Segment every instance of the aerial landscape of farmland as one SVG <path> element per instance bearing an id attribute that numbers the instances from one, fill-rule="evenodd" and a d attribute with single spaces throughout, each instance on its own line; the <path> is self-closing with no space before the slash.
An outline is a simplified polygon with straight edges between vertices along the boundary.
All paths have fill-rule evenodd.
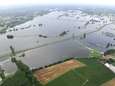
<path id="1" fill-rule="evenodd" d="M 72 1 L 79 4 L 73 4 L 68 2 L 67 5 L 65 0 L 63 4 L 54 4 L 54 2 L 50 0 L 53 4 L 44 4 L 38 0 L 38 1 L 33 0 L 28 1 L 24 0 L 24 2 L 17 0 L 11 0 L 15 3 L 10 3 L 6 0 L 7 1 L 1 1 L 0 7 L 0 86 L 115 86 L 115 7 L 111 4 L 112 6 L 106 4 L 110 2 L 109 1 L 104 5 L 102 5 L 102 2 L 94 0 L 94 3 L 87 4 L 82 4 L 78 1 Z M 91 0 L 86 0 L 87 2 L 91 2 Z M 98 4 L 94 4 L 97 2 L 99 2 Z"/>

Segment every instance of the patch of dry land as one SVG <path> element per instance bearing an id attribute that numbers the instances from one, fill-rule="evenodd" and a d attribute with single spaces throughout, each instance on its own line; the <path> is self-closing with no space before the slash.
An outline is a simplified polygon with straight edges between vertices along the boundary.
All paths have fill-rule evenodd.
<path id="1" fill-rule="evenodd" d="M 102 86 L 115 86 L 115 78 L 111 79 L 113 80 L 108 81 L 101 85 Z"/>
<path id="2" fill-rule="evenodd" d="M 77 68 L 83 67 L 86 66 L 86 65 L 76 60 L 72 59 L 73 60 L 69 60 L 65 62 L 51 66 L 40 70 L 38 70 L 34 72 L 35 77 L 43 84 L 47 84 L 49 81 L 53 80 L 66 73 L 66 72 L 70 72 L 69 71 L 74 69 Z"/>

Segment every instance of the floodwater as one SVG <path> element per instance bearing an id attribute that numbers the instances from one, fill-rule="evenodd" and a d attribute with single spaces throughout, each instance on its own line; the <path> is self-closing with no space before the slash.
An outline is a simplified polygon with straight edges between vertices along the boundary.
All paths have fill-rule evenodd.
<path id="1" fill-rule="evenodd" d="M 97 28 L 102 26 L 104 25 L 99 23 L 88 25 L 90 26 L 84 27 L 84 25 L 88 20 L 88 19 L 92 17 L 88 15 L 87 16 L 83 15 L 80 11 L 72 12 L 66 13 L 68 12 L 61 11 L 59 12 L 55 11 L 43 16 L 39 16 L 35 18 L 32 20 L 20 25 L 17 25 L 16 27 L 9 29 L 7 33 L 0 36 L 0 56 L 11 52 L 9 46 L 12 45 L 15 49 L 15 51 L 19 51 L 24 50 L 35 47 L 38 47 L 36 48 L 25 52 L 25 57 L 19 58 L 20 59 L 26 64 L 30 66 L 32 68 L 36 68 L 50 64 L 70 57 L 87 58 L 89 54 L 89 48 L 87 47 L 95 48 L 101 51 L 105 51 L 106 49 L 105 47 L 108 42 L 114 38 L 108 37 L 106 35 L 102 33 L 107 29 L 106 31 L 110 31 L 108 28 L 113 28 L 114 25 L 104 27 L 99 31 L 93 33 L 96 29 Z M 16 68 L 14 64 L 12 64 L 9 60 L 5 60 L 9 58 L 10 57 L 6 57 L 2 58 L 1 56 L 0 62 L 1 60 L 2 67 L 8 72 L 13 72 Z M 87 34 L 85 39 L 81 39 L 82 35 L 83 34 L 89 32 L 93 32 L 89 34 Z M 14 35 L 14 38 L 12 39 L 7 39 L 6 35 Z M 65 35 L 61 36 L 59 36 L 60 34 L 61 33 L 65 31 L 67 31 Z M 43 35 L 48 37 L 47 38 L 39 37 L 39 35 Z M 17 31 L 11 31 L 9 30 L 14 30 L 12 29 L 17 29 Z M 78 28 L 80 25 L 80 29 Z M 115 30 L 113 29 L 112 29 L 110 30 Z M 113 40 L 112 43 L 114 42 Z"/>

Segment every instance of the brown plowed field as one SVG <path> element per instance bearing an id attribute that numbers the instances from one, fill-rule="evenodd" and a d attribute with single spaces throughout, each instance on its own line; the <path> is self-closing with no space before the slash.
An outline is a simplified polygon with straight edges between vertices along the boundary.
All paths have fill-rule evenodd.
<path id="1" fill-rule="evenodd" d="M 62 63 L 51 66 L 40 70 L 35 71 L 34 74 L 37 79 L 43 84 L 47 84 L 49 81 L 53 80 L 66 73 L 67 72 L 68 72 L 73 69 L 81 67 L 84 67 L 86 65 L 76 60 L 73 59 Z"/>

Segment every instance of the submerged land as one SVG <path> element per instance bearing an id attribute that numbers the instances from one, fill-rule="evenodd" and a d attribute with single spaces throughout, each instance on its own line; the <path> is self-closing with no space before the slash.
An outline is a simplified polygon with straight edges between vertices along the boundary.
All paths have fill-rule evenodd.
<path id="1" fill-rule="evenodd" d="M 12 9 L 9 12 L 5 11 L 5 13 L 0 12 L 0 40 L 1 38 L 0 47 L 0 74 L 1 78 L 0 86 L 115 86 L 115 16 L 114 14 L 115 10 L 112 8 L 102 8 L 94 7 L 96 8 L 77 6 L 79 7 L 71 7 L 71 6 L 63 8 L 59 7 L 42 7 L 34 6 L 36 7 L 31 7 Z"/>

